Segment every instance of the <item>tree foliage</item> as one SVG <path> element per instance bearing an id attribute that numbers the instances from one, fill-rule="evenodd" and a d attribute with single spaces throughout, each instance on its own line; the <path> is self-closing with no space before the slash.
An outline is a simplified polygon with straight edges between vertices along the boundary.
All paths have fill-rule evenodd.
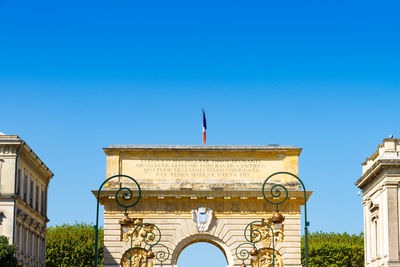
<path id="1" fill-rule="evenodd" d="M 67 224 L 60 226 L 50 227 L 47 229 L 46 254 L 46 267 L 85 267 L 94 265 L 95 230 L 93 226 L 83 223 L 71 225 Z M 104 233 L 103 229 L 99 229 L 99 266 L 101 266 L 103 261 L 103 239 Z"/>
<path id="2" fill-rule="evenodd" d="M 15 244 L 9 244 L 9 239 L 5 236 L 1 235 L 0 238 L 0 266 L 5 267 L 13 267 L 17 266 L 17 259 L 15 255 L 17 248 Z"/>
<path id="3" fill-rule="evenodd" d="M 363 233 L 356 235 L 350 235 L 346 233 L 341 234 L 339 233 L 329 233 L 317 232 L 309 235 L 308 241 L 309 249 L 309 266 L 312 267 L 316 266 L 337 267 L 360 267 L 364 266 L 364 237 Z M 302 262 L 304 267 L 304 235 L 302 238 Z"/>

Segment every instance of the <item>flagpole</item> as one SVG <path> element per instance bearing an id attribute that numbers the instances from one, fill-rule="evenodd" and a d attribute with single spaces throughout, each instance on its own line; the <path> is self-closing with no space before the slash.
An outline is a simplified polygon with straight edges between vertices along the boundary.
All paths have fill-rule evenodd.
<path id="1" fill-rule="evenodd" d="M 207 128 L 206 119 L 204 108 L 204 106 L 202 106 L 202 121 L 203 137 L 203 145 L 207 144 L 206 143 L 206 132 Z"/>

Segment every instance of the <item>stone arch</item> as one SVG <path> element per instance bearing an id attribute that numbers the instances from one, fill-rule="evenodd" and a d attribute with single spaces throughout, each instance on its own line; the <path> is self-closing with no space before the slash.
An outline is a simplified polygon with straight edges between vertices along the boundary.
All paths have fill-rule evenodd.
<path id="1" fill-rule="evenodd" d="M 227 262 L 227 266 L 233 266 L 234 264 L 234 259 L 230 250 L 228 246 L 219 238 L 209 234 L 197 234 L 186 237 L 178 242 L 178 243 L 175 247 L 171 257 L 171 263 L 173 266 L 177 266 L 177 264 L 179 256 L 184 249 L 190 245 L 195 243 L 202 242 L 206 242 L 216 246 L 217 247 L 222 251 L 225 257 Z"/>
<path id="2" fill-rule="evenodd" d="M 274 206 L 264 200 L 261 187 L 263 179 L 277 172 L 298 173 L 298 159 L 301 149 L 293 147 L 264 146 L 116 146 L 104 149 L 107 156 L 107 178 L 119 173 L 132 177 L 141 185 L 142 199 L 137 205 L 128 210 L 130 218 L 157 225 L 162 233 L 160 244 L 167 246 L 171 255 L 162 265 L 170 267 L 176 265 L 179 255 L 184 248 L 193 243 L 200 242 L 207 242 L 216 246 L 223 252 L 230 267 L 239 267 L 242 263 L 236 256 L 236 247 L 246 241 L 243 231 L 250 222 L 271 218 L 274 212 Z M 101 192 L 93 191 L 99 202 L 104 205 L 104 267 L 117 267 L 123 255 L 131 245 L 121 239 L 122 230 L 119 221 L 126 214 L 115 200 L 115 195 L 122 186 L 129 188 L 136 194 L 137 185 L 125 178 L 113 181 Z M 277 181 L 287 187 L 288 193 L 287 201 L 280 206 L 285 218 L 284 225 L 285 230 L 284 239 L 275 246 L 282 256 L 286 267 L 301 267 L 300 220 L 300 213 L 304 195 L 299 190 L 298 183 L 289 177 L 284 177 Z M 199 217 L 192 214 L 201 206 L 213 211 L 213 219 L 207 230 L 199 227 Z M 312 192 L 308 191 L 306 197 L 310 196 Z M 202 214 L 201 224 L 205 224 Z M 159 266 L 155 260 L 155 267 Z"/>

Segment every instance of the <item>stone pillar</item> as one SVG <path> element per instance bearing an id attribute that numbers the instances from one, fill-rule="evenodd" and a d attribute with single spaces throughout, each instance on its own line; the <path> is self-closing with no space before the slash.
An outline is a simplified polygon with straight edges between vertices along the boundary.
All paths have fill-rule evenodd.
<path id="1" fill-rule="evenodd" d="M 369 201 L 367 200 L 363 200 L 362 204 L 363 204 L 364 222 L 364 248 L 365 246 L 364 253 L 365 251 L 364 259 L 364 263 L 366 267 L 368 263 L 369 262 L 370 252 L 367 245 L 370 242 L 366 241 L 368 240 L 370 235 L 369 228 L 368 217 L 367 219 Z"/>
<path id="2" fill-rule="evenodd" d="M 399 262 L 399 229 L 398 220 L 399 216 L 398 211 L 398 186 L 397 182 L 392 184 L 386 184 L 385 187 L 386 191 L 387 211 L 385 212 L 387 215 L 387 228 L 388 240 L 387 238 L 388 246 L 388 262 Z"/>

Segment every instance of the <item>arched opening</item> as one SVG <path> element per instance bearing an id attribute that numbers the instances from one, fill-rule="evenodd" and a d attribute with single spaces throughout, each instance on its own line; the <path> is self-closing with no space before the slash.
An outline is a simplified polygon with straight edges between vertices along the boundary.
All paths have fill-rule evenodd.
<path id="1" fill-rule="evenodd" d="M 190 244 L 184 248 L 181 252 L 178 257 L 178 267 L 224 267 L 228 266 L 227 259 L 222 249 L 217 244 L 213 244 L 209 242 L 200 242 L 202 241 Z"/>

